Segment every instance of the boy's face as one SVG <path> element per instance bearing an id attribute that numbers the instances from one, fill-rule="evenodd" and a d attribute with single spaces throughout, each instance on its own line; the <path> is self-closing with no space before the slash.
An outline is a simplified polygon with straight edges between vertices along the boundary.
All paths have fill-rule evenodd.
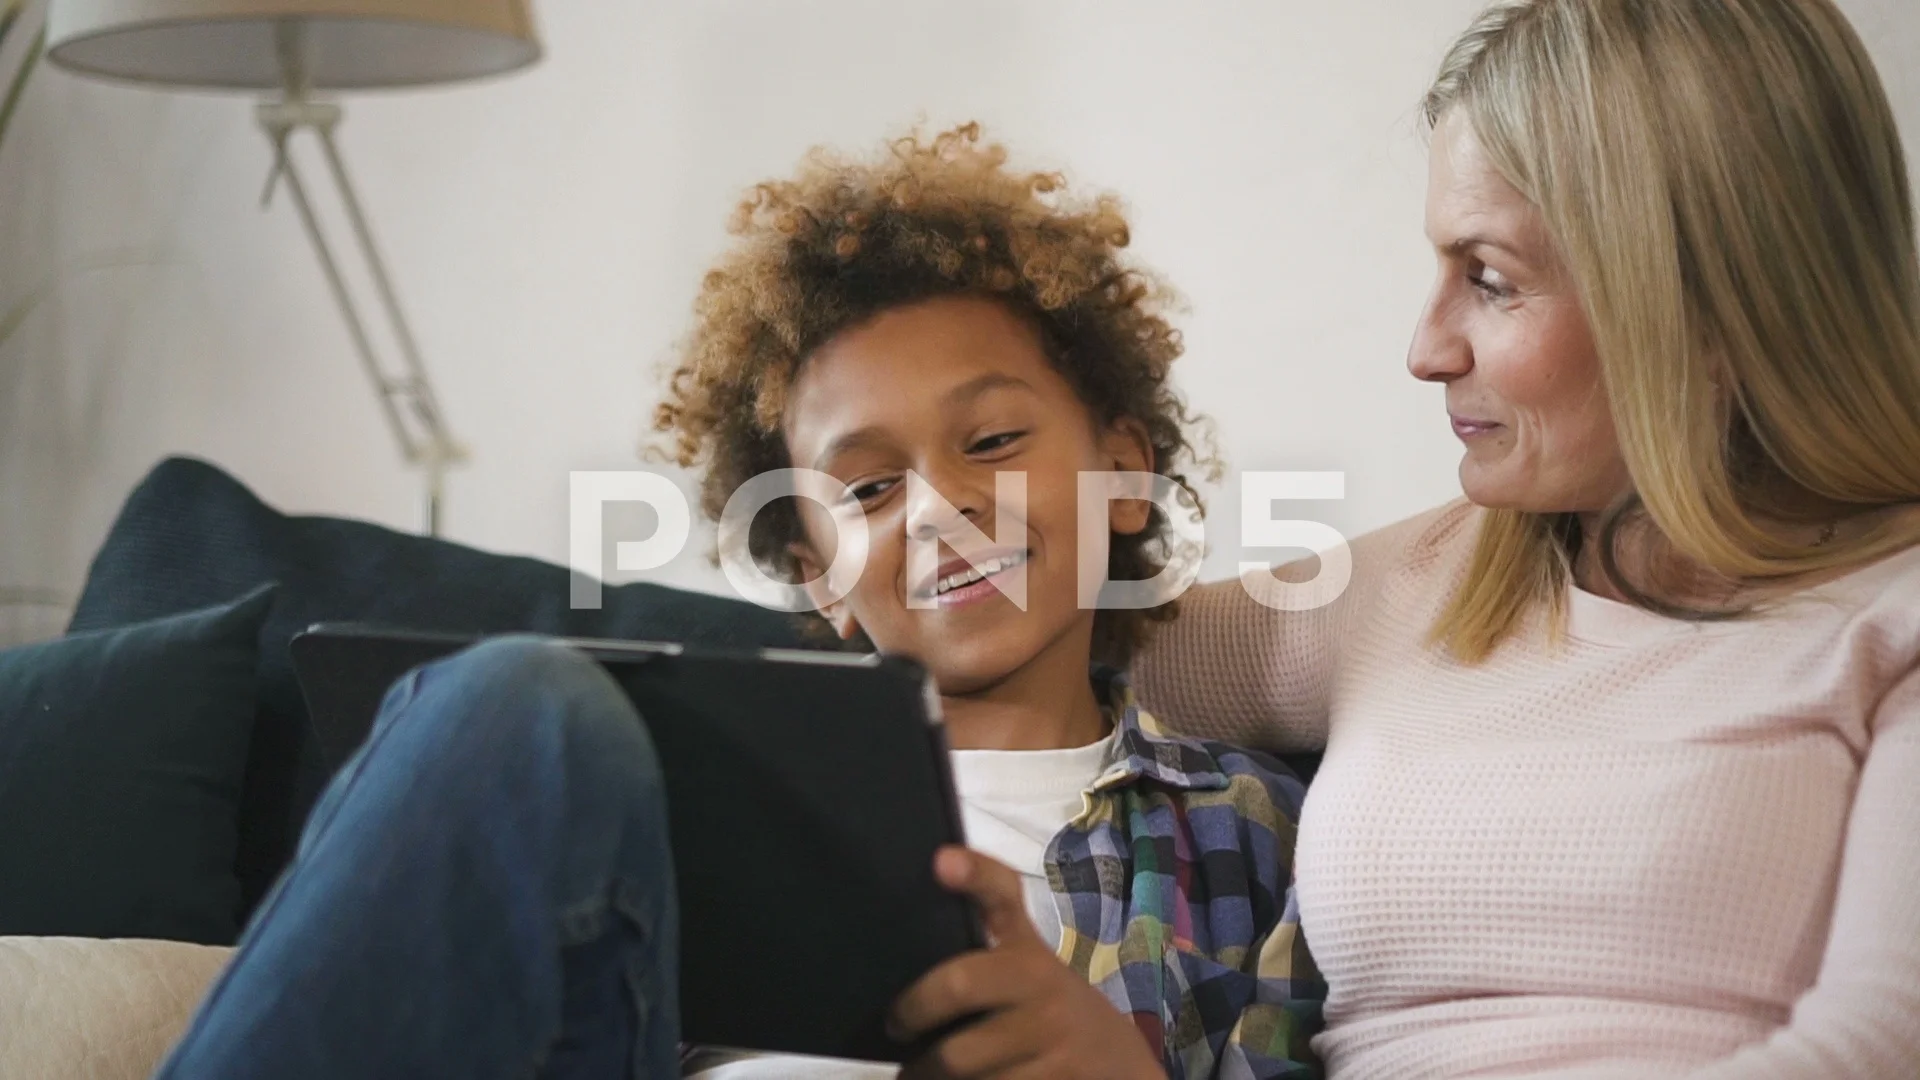
<path id="1" fill-rule="evenodd" d="M 1047 357 L 1035 329 L 997 301 L 972 297 L 943 297 L 890 310 L 835 336 L 808 357 L 792 390 L 784 434 L 792 466 L 828 473 L 851 489 L 868 521 L 869 549 L 864 571 L 844 600 L 824 611 L 844 635 L 858 625 L 882 652 L 911 656 L 930 668 L 944 695 L 970 694 L 990 689 L 1046 656 L 1082 672 L 1089 658 L 1094 613 L 1078 606 L 1078 475 L 1083 471 L 1151 471 L 1152 449 L 1142 424 L 1124 422 L 1103 430 Z M 816 579 L 835 556 L 835 532 L 828 508 L 806 499 L 798 504 L 805 538 L 795 549 L 807 577 Z M 1136 534 L 1148 525 L 1148 503 L 1114 500 L 1106 514 L 1112 531 Z M 954 582 L 962 554 L 981 566 L 1006 565 L 992 577 L 1016 594 L 1024 576 L 1025 612 L 990 581 Z M 913 575 L 908 564 L 908 535 L 940 537 L 938 567 L 932 575 Z M 1026 473 L 1026 505 L 995 508 L 996 472 Z M 933 499 L 909 499 L 907 473 L 916 473 L 952 510 Z M 953 531 L 964 519 L 987 539 L 972 543 Z"/>

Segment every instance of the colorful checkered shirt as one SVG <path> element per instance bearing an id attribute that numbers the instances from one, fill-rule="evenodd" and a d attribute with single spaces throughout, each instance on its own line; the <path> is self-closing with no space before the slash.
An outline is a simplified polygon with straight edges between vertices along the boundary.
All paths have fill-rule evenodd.
<path id="1" fill-rule="evenodd" d="M 1117 726 L 1115 759 L 1086 794 L 1082 810 L 1049 844 L 1045 864 L 1065 928 L 1058 954 L 1132 1019 L 1162 1057 L 1171 1080 L 1317 1077 L 1320 1072 L 1306 1045 L 1319 1026 L 1324 987 L 1301 935 L 1292 875 L 1295 830 L 1305 786 L 1270 756 L 1225 744 L 1167 736 L 1136 702 L 1123 677 L 1109 671 L 1097 674 Z"/>

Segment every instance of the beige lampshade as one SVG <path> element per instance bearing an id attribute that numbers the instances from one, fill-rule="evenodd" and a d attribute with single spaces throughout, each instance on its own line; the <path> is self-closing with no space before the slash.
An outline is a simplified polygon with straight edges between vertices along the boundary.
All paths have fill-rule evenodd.
<path id="1" fill-rule="evenodd" d="M 540 53 L 527 0 L 52 0 L 48 18 L 48 57 L 57 64 L 81 73 L 184 86 L 268 90 L 283 87 L 282 45 L 294 35 L 307 86 L 317 90 L 405 86 L 460 80 L 508 72 L 535 61 Z"/>

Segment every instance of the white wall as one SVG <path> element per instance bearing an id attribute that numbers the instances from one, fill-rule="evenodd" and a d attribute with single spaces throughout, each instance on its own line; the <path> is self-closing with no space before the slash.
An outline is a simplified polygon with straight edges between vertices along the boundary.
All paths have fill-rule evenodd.
<path id="1" fill-rule="evenodd" d="M 1026 164 L 1064 168 L 1078 184 L 1118 190 L 1133 206 L 1138 252 L 1191 299 L 1181 385 L 1217 421 L 1234 468 L 1345 470 L 1347 502 L 1303 510 L 1352 534 L 1450 497 L 1457 454 L 1435 389 L 1413 383 L 1401 364 L 1432 264 L 1419 232 L 1424 159 L 1412 108 L 1450 36 L 1464 26 L 1479 0 L 1084 0 L 901 4 L 892 0 L 569 0 L 538 7 L 547 56 L 531 71 L 486 84 L 351 99 L 342 137 L 452 420 L 475 456 L 452 480 L 447 534 L 485 548 L 565 559 L 568 470 L 629 467 L 702 270 L 725 242 L 724 219 L 737 194 L 756 179 L 785 173 L 810 144 L 869 147 L 922 117 L 937 125 L 977 117 Z M 0 309 L 43 287 L 45 300 L 0 353 L 0 584 L 75 591 L 119 501 L 154 460 L 175 451 L 211 457 L 281 507 L 414 525 L 416 479 L 399 465 L 289 205 L 255 208 L 269 158 L 245 98 L 178 94 L 91 82 L 48 69 L 37 74 L 0 158 Z M 1920 146 L 1920 12 L 1910 0 L 1846 0 L 1886 77 L 1913 145 Z M 703 538 L 659 580 L 717 588 Z M 1215 574 L 1236 559 L 1237 508 L 1217 496 Z"/>

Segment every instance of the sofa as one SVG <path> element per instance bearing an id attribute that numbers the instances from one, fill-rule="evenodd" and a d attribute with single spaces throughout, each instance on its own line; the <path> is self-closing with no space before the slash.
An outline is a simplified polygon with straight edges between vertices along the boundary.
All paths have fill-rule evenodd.
<path id="1" fill-rule="evenodd" d="M 598 610 L 570 607 L 572 574 L 564 568 L 338 518 L 284 515 L 211 463 L 172 457 L 158 464 L 130 495 L 96 555 L 65 637 L 0 652 L 0 1080 L 146 1077 L 183 1028 L 250 915 L 286 864 L 326 777 L 289 656 L 292 635 L 317 621 L 344 621 L 420 630 L 479 634 L 533 632 L 575 637 L 679 641 L 718 647 L 846 648 L 815 621 L 728 598 L 642 583 L 606 586 Z M 1315 759 L 1288 761 L 1309 776 Z"/>
<path id="2" fill-rule="evenodd" d="M 289 859 L 306 815 L 326 780 L 286 647 L 294 633 L 318 621 L 343 621 L 462 633 L 536 632 L 579 637 L 684 641 L 726 647 L 840 648 L 800 618 L 726 598 L 641 583 L 605 587 L 600 609 L 570 608 L 570 571 L 538 560 L 500 555 L 351 520 L 282 514 L 212 463 L 173 457 L 158 464 L 131 493 L 96 555 L 64 638 L 0 652 L 0 1079 L 144 1077 L 175 1038 L 248 917 Z"/>

